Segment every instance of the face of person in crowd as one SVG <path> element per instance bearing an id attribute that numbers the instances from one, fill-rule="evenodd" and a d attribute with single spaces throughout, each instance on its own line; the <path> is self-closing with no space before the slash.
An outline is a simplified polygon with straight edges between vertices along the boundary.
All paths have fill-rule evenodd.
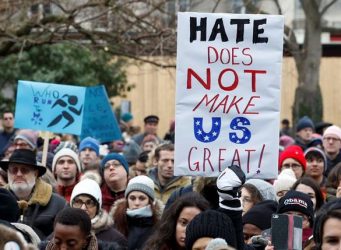
<path id="1" fill-rule="evenodd" d="M 97 208 L 97 203 L 91 196 L 84 194 L 82 194 L 77 196 L 73 199 L 72 206 L 72 207 L 77 208 L 79 208 L 83 210 L 89 215 L 90 219 L 92 219 L 96 216 L 98 207 Z"/>
<path id="2" fill-rule="evenodd" d="M 54 234 L 53 241 L 56 247 L 56 248 L 53 249 L 60 250 L 64 249 L 71 250 L 81 250 L 85 248 L 85 247 L 88 243 L 88 236 L 83 233 L 78 225 L 77 226 L 73 225 L 65 225 L 58 223 L 56 223 L 54 230 Z"/>
<path id="3" fill-rule="evenodd" d="M 158 123 L 150 122 L 149 123 L 145 123 L 144 130 L 145 128 L 145 133 L 150 134 L 156 135 L 157 133 Z"/>
<path id="4" fill-rule="evenodd" d="M 210 241 L 214 238 L 210 237 L 202 237 L 198 239 L 194 242 L 194 243 L 192 247 L 192 250 L 205 250 Z"/>
<path id="5" fill-rule="evenodd" d="M 14 123 L 14 118 L 13 113 L 7 112 L 5 114 L 4 112 L 2 119 L 2 123 L 4 130 L 8 130 L 13 129 Z"/>
<path id="6" fill-rule="evenodd" d="M 57 179 L 66 180 L 72 180 L 76 178 L 77 172 L 77 166 L 75 162 L 72 157 L 68 156 L 63 156 L 58 159 L 56 164 L 55 173 L 57 177 Z"/>
<path id="7" fill-rule="evenodd" d="M 150 201 L 148 196 L 144 193 L 139 191 L 133 191 L 131 192 L 130 192 L 127 198 L 128 202 L 128 208 L 131 209 L 136 209 L 144 207 L 148 205 Z"/>
<path id="8" fill-rule="evenodd" d="M 162 150 L 160 152 L 160 156 L 157 162 L 156 163 L 158 167 L 158 173 L 159 179 L 163 180 L 167 180 L 173 177 L 174 175 L 174 151 Z"/>
<path id="9" fill-rule="evenodd" d="M 323 226 L 322 244 L 321 249 L 324 250 L 340 250 L 341 248 L 341 219 L 334 218 L 331 218 L 327 219 Z"/>
<path id="10" fill-rule="evenodd" d="M 243 225 L 243 230 L 244 240 L 245 244 L 251 244 L 251 237 L 255 236 L 256 235 L 260 235 L 262 232 L 262 230 L 256 226 L 252 224 L 248 224 L 248 223 Z"/>
<path id="11" fill-rule="evenodd" d="M 304 184 L 300 184 L 296 187 L 296 191 L 297 191 L 307 194 L 309 196 L 313 203 L 314 211 L 316 207 L 316 195 L 314 191 L 310 186 Z"/>
<path id="12" fill-rule="evenodd" d="M 149 142 L 145 142 L 142 147 L 142 151 L 151 151 L 155 149 L 157 145 L 154 141 L 147 141 Z"/>
<path id="13" fill-rule="evenodd" d="M 114 183 L 120 181 L 124 180 L 123 179 L 127 180 L 127 173 L 124 167 L 119 161 L 115 160 L 110 160 L 105 164 L 104 169 L 104 179 L 106 183 Z"/>
<path id="14" fill-rule="evenodd" d="M 22 164 L 14 163 L 10 163 L 8 169 L 7 174 L 8 172 L 8 183 L 11 190 L 15 193 L 18 198 L 27 198 L 30 194 L 36 182 L 36 179 L 38 175 L 38 170 L 37 170 L 30 166 Z"/>
<path id="15" fill-rule="evenodd" d="M 276 193 L 277 198 L 278 197 L 277 201 L 286 194 L 289 190 L 284 189 L 286 190 L 281 190 Z"/>
<path id="16" fill-rule="evenodd" d="M 336 135 L 332 134 L 327 134 L 323 139 L 323 147 L 325 152 L 330 155 L 335 155 L 339 153 L 341 146 L 341 142 L 339 138 Z"/>
<path id="17" fill-rule="evenodd" d="M 33 150 L 29 144 L 25 141 L 21 139 L 16 139 L 14 142 L 15 150 L 20 149 L 24 149 Z"/>
<path id="18" fill-rule="evenodd" d="M 11 145 L 5 150 L 3 159 L 1 160 L 4 160 L 9 159 L 12 154 L 13 153 L 15 149 L 15 145 L 13 144 Z"/>
<path id="19" fill-rule="evenodd" d="M 134 168 L 135 172 L 137 176 L 142 175 L 147 175 L 146 164 L 137 160 L 137 161 Z"/>
<path id="20" fill-rule="evenodd" d="M 307 162 L 306 173 L 307 175 L 312 177 L 313 178 L 321 177 L 323 175 L 324 169 L 324 159 L 321 157 L 317 157 L 319 156 L 309 154 L 306 158 Z"/>
<path id="21" fill-rule="evenodd" d="M 291 168 L 295 174 L 296 178 L 297 179 L 301 178 L 303 174 L 303 167 L 299 162 L 292 158 L 288 158 L 284 160 L 282 164 L 282 169 L 286 169 Z"/>
<path id="22" fill-rule="evenodd" d="M 84 166 L 90 165 L 95 163 L 98 157 L 97 156 L 96 151 L 95 151 L 90 148 L 86 148 L 81 151 L 79 156 L 80 160 Z"/>
<path id="23" fill-rule="evenodd" d="M 240 198 L 243 211 L 242 214 L 245 214 L 254 204 L 251 194 L 247 189 L 243 187 L 241 190 L 241 196 Z"/>
<path id="24" fill-rule="evenodd" d="M 202 211 L 199 208 L 195 207 L 184 207 L 180 213 L 176 223 L 176 241 L 179 246 L 183 248 L 185 247 L 186 229 L 187 226 L 194 217 Z"/>
<path id="25" fill-rule="evenodd" d="M 305 142 L 309 142 L 312 138 L 313 133 L 313 129 L 308 127 L 308 128 L 301 129 L 301 130 L 297 132 L 297 135 Z"/>

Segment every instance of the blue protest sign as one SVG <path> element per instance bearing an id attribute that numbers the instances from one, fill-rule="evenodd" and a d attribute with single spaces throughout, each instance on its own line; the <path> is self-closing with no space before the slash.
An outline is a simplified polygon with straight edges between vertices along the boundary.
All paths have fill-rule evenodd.
<path id="1" fill-rule="evenodd" d="M 29 128 L 35 130 L 41 130 L 62 133 L 74 134 L 79 135 L 82 129 L 82 122 L 84 106 L 85 88 L 83 87 L 48 83 L 24 81 L 19 81 L 18 86 L 17 93 L 15 117 L 15 128 Z"/>
<path id="2" fill-rule="evenodd" d="M 117 121 L 111 106 L 108 100 L 108 97 L 105 89 L 103 85 L 100 86 L 88 87 L 86 90 L 83 123 L 81 136 L 81 140 L 82 139 L 88 136 L 93 137 L 97 139 L 102 143 L 120 139 L 122 138 L 120 129 Z"/>

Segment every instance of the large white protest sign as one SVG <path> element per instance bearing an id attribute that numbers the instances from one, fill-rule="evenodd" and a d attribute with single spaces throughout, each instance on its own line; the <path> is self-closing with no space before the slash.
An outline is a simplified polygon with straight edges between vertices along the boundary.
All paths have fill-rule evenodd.
<path id="1" fill-rule="evenodd" d="M 282 16 L 264 15 L 218 14 L 198 13 L 178 13 L 176 106 L 175 159 L 175 175 L 191 175 L 216 176 L 228 166 L 233 164 L 240 166 L 248 177 L 261 178 L 272 178 L 277 176 L 277 169 L 279 141 L 279 130 L 280 90 L 284 21 Z"/>

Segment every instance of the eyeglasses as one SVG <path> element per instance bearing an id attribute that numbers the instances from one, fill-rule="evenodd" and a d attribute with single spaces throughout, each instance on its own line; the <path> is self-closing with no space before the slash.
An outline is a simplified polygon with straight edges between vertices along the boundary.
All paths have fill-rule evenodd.
<path id="1" fill-rule="evenodd" d="M 328 141 L 329 143 L 329 141 L 333 142 L 340 141 L 340 139 L 331 137 L 324 137 L 323 139 L 324 141 Z"/>
<path id="2" fill-rule="evenodd" d="M 33 168 L 24 166 L 9 166 L 8 171 L 11 174 L 15 175 L 20 171 L 23 175 L 27 175 L 29 173 L 33 171 Z"/>
<path id="3" fill-rule="evenodd" d="M 105 164 L 104 167 L 106 169 L 112 166 L 115 168 L 118 168 L 122 166 L 122 164 L 117 162 L 109 162 Z"/>
<path id="4" fill-rule="evenodd" d="M 22 143 L 16 142 L 15 141 L 14 146 L 18 149 L 20 148 L 29 149 L 30 147 L 27 143 L 21 142 Z"/>
<path id="5" fill-rule="evenodd" d="M 87 208 L 92 208 L 96 206 L 97 204 L 94 200 L 90 199 L 89 199 L 85 201 L 84 201 L 80 199 L 74 199 L 74 200 L 72 204 L 73 207 L 77 208 L 81 208 L 83 205 L 83 203 L 86 207 Z"/>
<path id="6" fill-rule="evenodd" d="M 284 164 L 283 163 L 282 168 L 286 169 L 291 168 L 295 169 L 300 168 L 302 168 L 302 166 L 298 164 L 294 163 L 290 164 Z"/>

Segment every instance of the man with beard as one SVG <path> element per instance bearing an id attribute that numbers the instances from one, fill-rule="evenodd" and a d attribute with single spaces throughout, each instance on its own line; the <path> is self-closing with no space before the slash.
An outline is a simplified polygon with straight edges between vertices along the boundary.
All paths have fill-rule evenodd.
<path id="1" fill-rule="evenodd" d="M 78 156 L 72 149 L 68 148 L 63 148 L 57 152 L 53 159 L 52 167 L 52 171 L 56 179 L 57 183 L 57 190 L 58 194 L 64 197 L 67 202 L 70 202 L 70 198 L 74 187 L 79 181 L 80 176 L 82 171 L 80 162 Z"/>
<path id="2" fill-rule="evenodd" d="M 16 196 L 20 210 L 20 215 L 19 222 L 31 226 L 41 239 L 44 240 L 47 236 L 53 232 L 53 224 L 56 214 L 66 206 L 66 201 L 58 195 L 53 193 L 51 185 L 45 182 L 40 178 L 46 171 L 45 167 L 37 164 L 35 151 L 26 149 L 17 149 L 12 154 L 8 161 L 0 161 L 0 167 L 7 172 L 8 180 L 8 184 L 6 187 Z"/>
<path id="3" fill-rule="evenodd" d="M 99 154 L 99 142 L 95 139 L 91 137 L 86 137 L 80 142 L 79 147 L 79 158 L 81 162 L 83 169 L 86 170 L 93 168 L 94 166 L 98 166 L 96 168 L 98 171 L 99 161 L 100 161 Z"/>

